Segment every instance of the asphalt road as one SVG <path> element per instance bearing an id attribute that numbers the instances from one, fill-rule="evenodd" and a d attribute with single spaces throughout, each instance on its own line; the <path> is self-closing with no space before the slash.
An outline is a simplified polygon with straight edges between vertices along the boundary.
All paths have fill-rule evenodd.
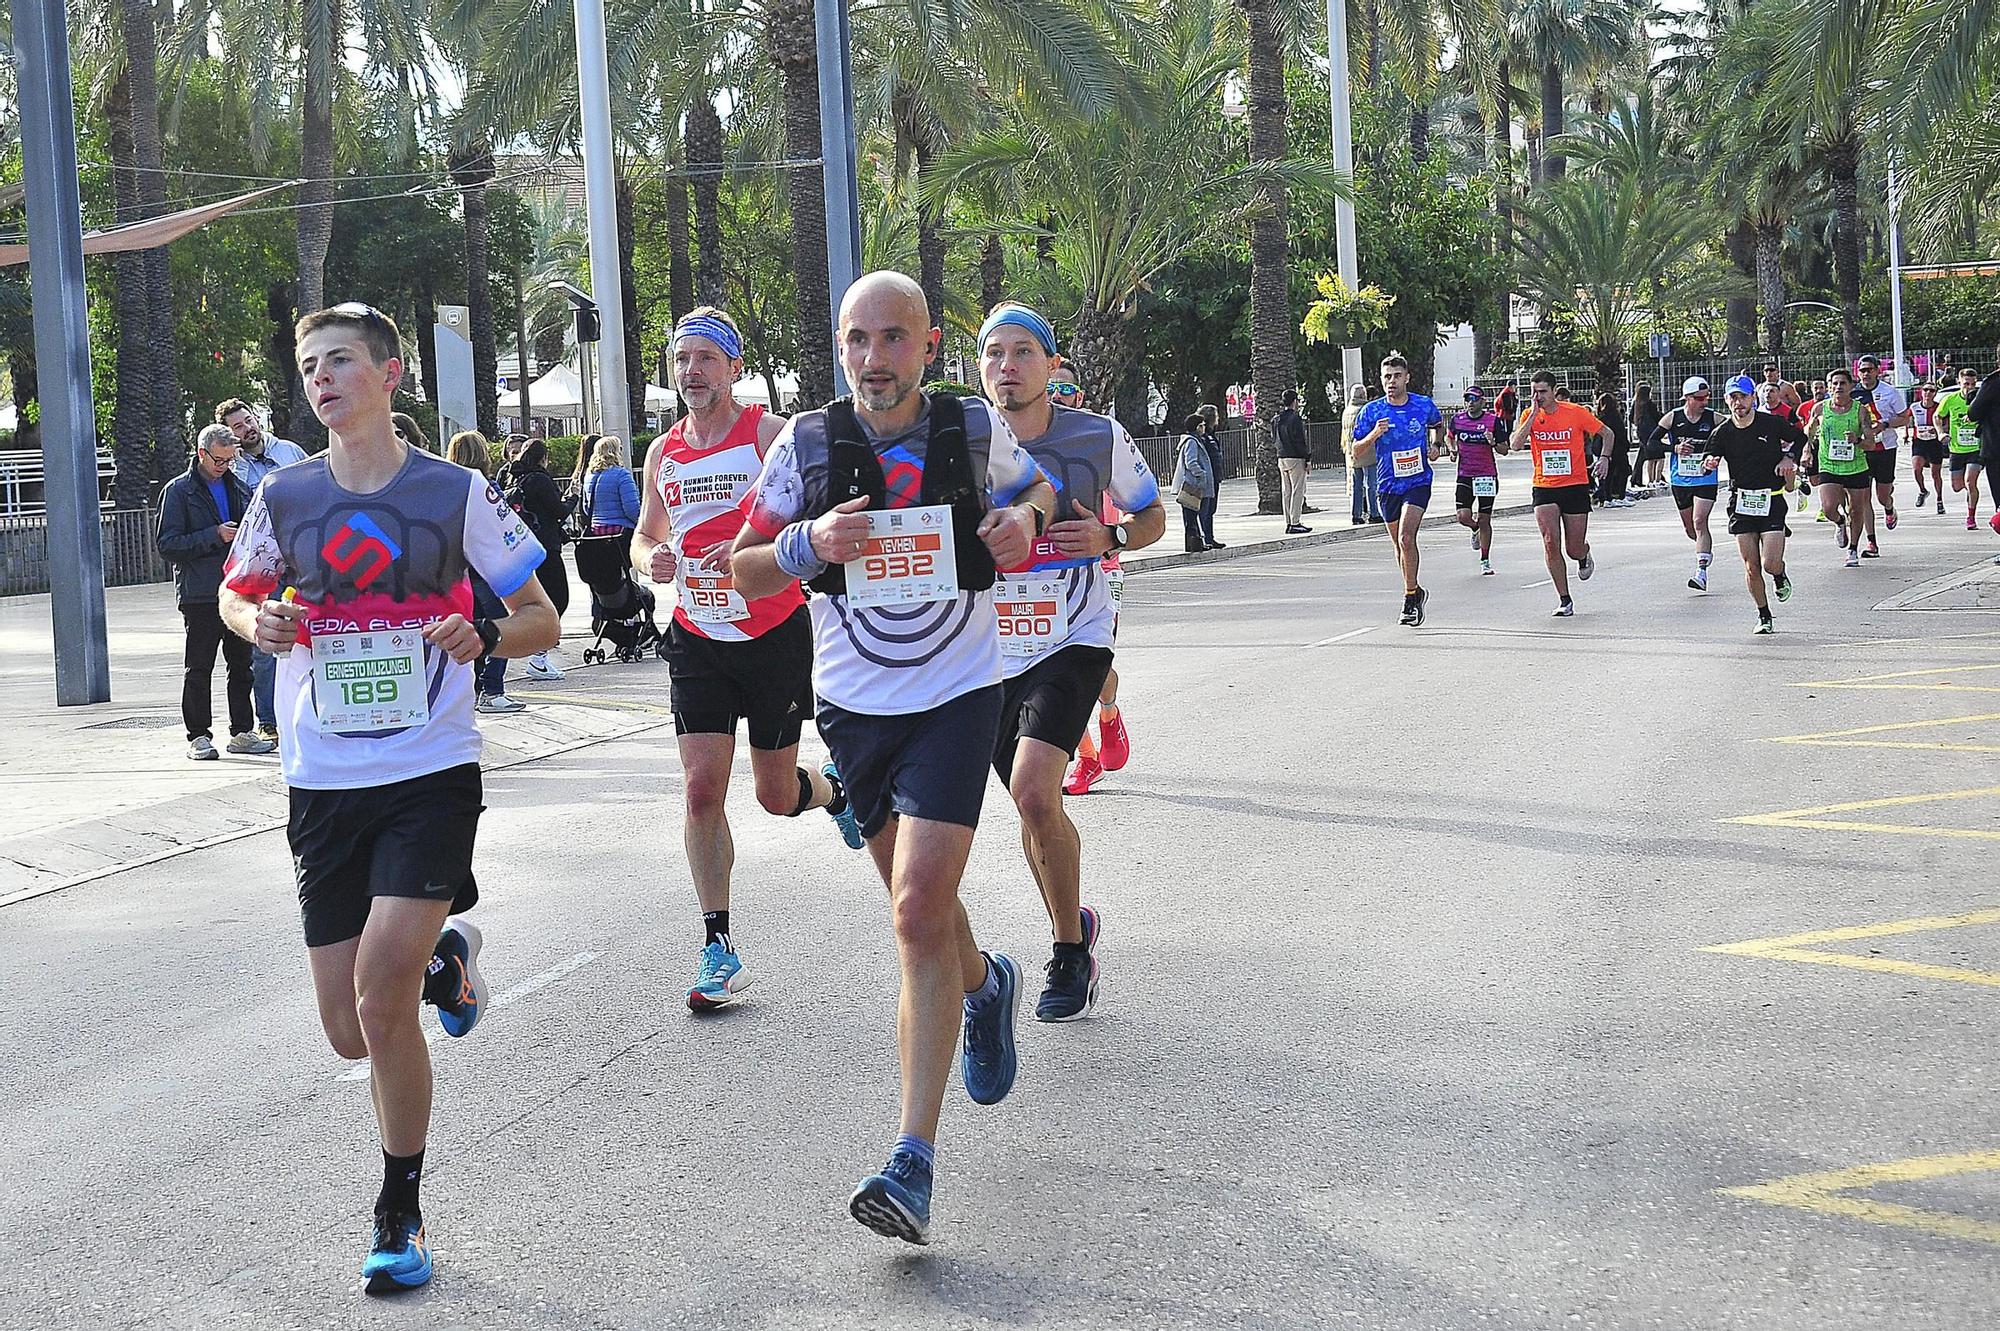
<path id="1" fill-rule="evenodd" d="M 736 936 L 757 981 L 743 1007 L 694 1021 L 680 1002 L 701 935 L 677 841 L 679 786 L 661 665 L 593 668 L 537 691 L 659 717 L 657 726 L 491 775 L 479 854 L 488 973 L 503 1000 L 470 1040 L 437 1044 L 439 1095 L 425 1200 L 439 1278 L 393 1305 L 356 1291 L 379 1162 L 365 1084 L 323 1045 L 312 1010 L 282 834 L 250 835 L 0 910 L 0 1266 L 11 1274 L 0 1327 L 841 1328 L 1970 1328 L 2000 1316 L 2000 1135 L 1990 1121 L 2000 924 L 1990 862 L 2000 831 L 2000 624 L 1988 614 L 1871 608 L 2000 547 L 1949 518 L 1908 517 L 1879 564 L 1844 571 L 1825 527 L 1800 526 L 1779 635 L 1759 639 L 1726 537 L 1710 595 L 1686 590 L 1688 549 L 1665 499 L 1594 519 L 1601 570 L 1559 622 L 1526 518 L 1504 521 L 1491 579 L 1455 533 L 1426 533 L 1430 624 L 1403 630 L 1392 553 L 1377 539 L 1134 576 L 1120 649 L 1135 759 L 1073 810 L 1087 840 L 1085 899 L 1104 909 L 1105 1003 L 1087 1023 L 1022 1027 L 1018 1088 L 997 1108 L 947 1100 L 932 1249 L 892 1245 L 846 1217 L 845 1193 L 884 1156 L 894 1131 L 894 957 L 880 885 L 823 820 L 765 817 L 738 776 Z M 1004 798 L 994 791 L 965 888 L 977 932 L 1039 974 L 1047 933 Z"/>

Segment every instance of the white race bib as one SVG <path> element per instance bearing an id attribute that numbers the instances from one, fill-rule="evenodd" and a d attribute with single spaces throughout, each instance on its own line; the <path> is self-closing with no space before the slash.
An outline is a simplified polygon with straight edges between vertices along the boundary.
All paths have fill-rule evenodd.
<path id="1" fill-rule="evenodd" d="M 1836 439 L 1827 442 L 1827 456 L 1829 461 L 1844 462 L 1853 462 L 1856 457 L 1856 445 L 1852 439 Z"/>
<path id="2" fill-rule="evenodd" d="M 1401 479 L 1415 476 L 1423 473 L 1425 462 L 1425 448 L 1393 450 L 1391 456 L 1394 477 Z"/>
<path id="3" fill-rule="evenodd" d="M 1068 625 L 1065 586 L 1061 577 L 1004 577 L 995 584 L 994 601 L 1003 655 L 1018 657 L 1033 656 L 1052 648 L 1067 637 Z"/>
<path id="4" fill-rule="evenodd" d="M 960 590 L 957 575 L 952 510 L 947 504 L 888 510 L 871 510 L 862 515 L 869 520 L 870 532 L 861 554 L 844 564 L 847 602 L 851 606 L 902 605 L 956 599 Z"/>
<path id="5" fill-rule="evenodd" d="M 322 733 L 347 734 L 409 728 L 426 724 L 429 718 L 425 644 L 419 629 L 407 628 L 394 630 L 317 635 L 312 638 L 314 699 Z"/>
<path id="6" fill-rule="evenodd" d="M 1757 489 L 1735 491 L 1736 513 L 1741 516 L 1758 517 L 1767 517 L 1771 510 L 1772 491 Z"/>
<path id="7" fill-rule="evenodd" d="M 1472 492 L 1475 497 L 1497 497 L 1497 476 L 1479 476 L 1471 478 L 1472 484 Z"/>
<path id="8" fill-rule="evenodd" d="M 1572 472 L 1573 453 L 1567 448 L 1546 450 L 1542 458 L 1542 474 L 1549 478 L 1570 476 Z"/>
<path id="9" fill-rule="evenodd" d="M 1681 475 L 1689 478 L 1706 477 L 1706 453 L 1676 455 L 1676 465 Z"/>
<path id="10" fill-rule="evenodd" d="M 678 564 L 678 603 L 691 621 L 706 623 L 736 622 L 750 617 L 747 602 L 734 588 L 732 576 L 727 572 L 704 569 L 702 562 L 684 557 Z"/>

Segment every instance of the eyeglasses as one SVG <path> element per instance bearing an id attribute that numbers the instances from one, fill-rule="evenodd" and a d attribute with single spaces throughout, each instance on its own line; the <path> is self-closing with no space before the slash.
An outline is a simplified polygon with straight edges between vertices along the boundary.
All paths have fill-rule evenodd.
<path id="1" fill-rule="evenodd" d="M 1080 397 L 1083 393 L 1080 385 L 1064 382 L 1051 382 L 1048 387 L 1048 391 L 1051 396 L 1068 399 Z"/>

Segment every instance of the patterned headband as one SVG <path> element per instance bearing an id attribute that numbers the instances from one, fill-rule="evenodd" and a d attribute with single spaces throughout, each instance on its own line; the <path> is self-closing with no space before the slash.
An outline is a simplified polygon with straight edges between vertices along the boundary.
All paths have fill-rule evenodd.
<path id="1" fill-rule="evenodd" d="M 691 315 L 680 322 L 675 329 L 672 340 L 675 344 L 684 337 L 694 336 L 706 338 L 712 341 L 733 361 L 742 357 L 742 343 L 739 334 L 725 322 L 711 315 Z"/>
<path id="2" fill-rule="evenodd" d="M 978 345 L 983 351 L 987 338 L 998 328 L 1011 325 L 1024 329 L 1034 337 L 1047 355 L 1052 357 L 1058 354 L 1055 334 L 1049 322 L 1033 310 L 1017 305 L 1006 305 L 993 311 L 979 330 Z"/>

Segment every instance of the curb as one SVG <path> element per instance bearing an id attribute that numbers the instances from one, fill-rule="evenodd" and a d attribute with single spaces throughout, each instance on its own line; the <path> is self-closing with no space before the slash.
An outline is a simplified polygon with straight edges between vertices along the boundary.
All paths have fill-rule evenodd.
<path id="1" fill-rule="evenodd" d="M 1306 535 L 1230 545 L 1221 550 L 1168 554 L 1133 560 L 1124 564 L 1126 576 L 1157 568 L 1162 569 L 1230 560 L 1255 555 L 1292 551 L 1312 547 L 1377 537 L 1383 529 L 1382 524 L 1370 523 L 1360 526 L 1345 526 Z M 1520 503 L 1497 507 L 1492 511 L 1495 518 L 1532 513 L 1533 503 Z M 1458 524 L 1454 513 L 1426 515 L 1419 528 Z M 1282 515 L 1268 515 L 1280 520 Z"/>

